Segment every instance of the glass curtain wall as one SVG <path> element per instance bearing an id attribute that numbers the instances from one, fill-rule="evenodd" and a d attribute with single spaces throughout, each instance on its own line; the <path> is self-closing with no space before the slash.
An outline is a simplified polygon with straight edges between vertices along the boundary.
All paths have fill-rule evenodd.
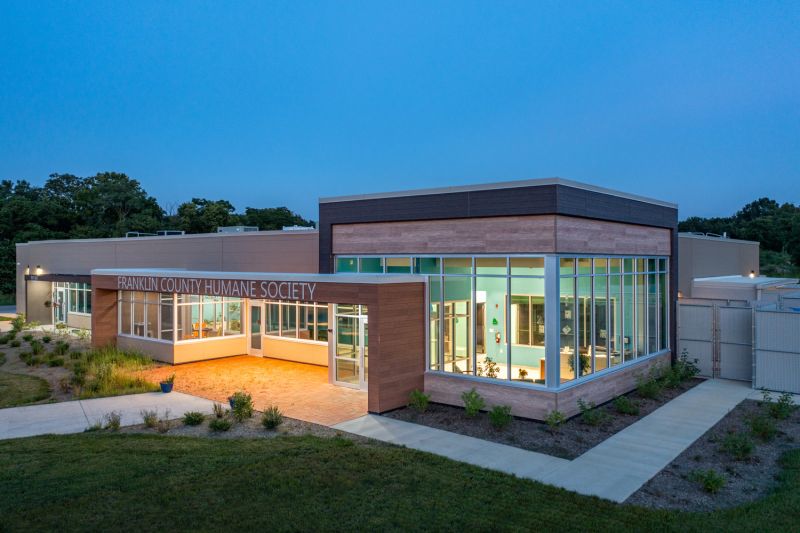
<path id="1" fill-rule="evenodd" d="M 668 284 L 667 258 L 623 257 L 559 257 L 558 271 L 550 274 L 559 278 L 559 295 L 551 301 L 559 307 L 546 310 L 544 256 L 406 257 L 365 257 L 336 257 L 336 272 L 391 273 L 414 273 L 428 276 L 428 369 L 445 372 L 545 386 L 547 360 L 558 366 L 559 383 L 569 382 L 668 348 Z M 558 355 L 547 356 L 545 352 L 545 326 L 548 315 L 558 322 L 558 339 L 552 341 L 558 348 Z"/>
<path id="2" fill-rule="evenodd" d="M 327 304 L 274 301 L 265 301 L 266 323 L 265 335 L 290 339 L 323 342 L 328 342 L 328 308 Z"/>

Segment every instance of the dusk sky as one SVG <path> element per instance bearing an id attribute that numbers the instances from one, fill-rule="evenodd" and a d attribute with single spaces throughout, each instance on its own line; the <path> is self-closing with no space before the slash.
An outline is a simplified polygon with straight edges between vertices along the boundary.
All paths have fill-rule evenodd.
<path id="1" fill-rule="evenodd" d="M 680 217 L 726 215 L 761 195 L 800 204 L 800 2 L 400 2 L 41 2 L 1 0 L 0 5 L 0 179 L 25 179 L 40 185 L 53 172 L 90 175 L 111 169 L 138 179 L 166 207 L 196 197 L 231 200 L 238 209 L 285 205 L 315 220 L 317 197 L 556 176 L 680 203 Z"/>

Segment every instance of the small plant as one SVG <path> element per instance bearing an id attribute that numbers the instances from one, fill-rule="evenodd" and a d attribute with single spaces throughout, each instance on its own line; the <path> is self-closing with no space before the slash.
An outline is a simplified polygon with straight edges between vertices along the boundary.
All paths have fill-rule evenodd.
<path id="1" fill-rule="evenodd" d="M 714 469 L 703 470 L 699 469 L 692 472 L 688 478 L 692 481 L 698 483 L 702 486 L 704 491 L 714 495 L 725 486 L 726 480 L 725 476 L 716 472 Z"/>
<path id="2" fill-rule="evenodd" d="M 158 421 L 158 417 L 157 410 L 141 410 L 140 413 L 142 417 L 145 427 L 149 428 L 153 428 L 157 426 Z"/>
<path id="3" fill-rule="evenodd" d="M 52 341 L 52 337 L 49 335 L 44 335 L 41 339 L 42 342 L 46 344 L 48 344 Z"/>
<path id="4" fill-rule="evenodd" d="M 209 423 L 209 429 L 215 432 L 221 432 L 228 431 L 231 427 L 231 423 L 229 419 L 225 418 L 213 418 Z"/>
<path id="5" fill-rule="evenodd" d="M 54 345 L 52 349 L 52 353 L 56 355 L 62 355 L 62 356 L 67 354 L 69 350 L 69 344 L 59 339 Z"/>
<path id="6" fill-rule="evenodd" d="M 750 458 L 754 450 L 754 445 L 752 441 L 747 435 L 730 432 L 722 440 L 720 450 L 730 455 L 735 459 L 739 461 L 744 461 Z"/>
<path id="7" fill-rule="evenodd" d="M 174 384 L 175 378 L 176 377 L 175 373 L 172 373 L 172 374 L 165 378 L 166 379 L 161 380 L 161 383 Z"/>
<path id="8" fill-rule="evenodd" d="M 215 417 L 216 418 L 220 419 L 225 417 L 229 411 L 225 409 L 223 405 L 215 402 L 213 405 L 213 413 Z"/>
<path id="9" fill-rule="evenodd" d="M 474 417 L 485 407 L 485 400 L 473 387 L 470 391 L 466 391 L 462 393 L 461 397 L 464 404 L 466 416 L 470 417 Z"/>
<path id="10" fill-rule="evenodd" d="M 248 393 L 243 391 L 238 391 L 229 398 L 231 405 L 231 412 L 234 419 L 240 423 L 252 417 L 254 409 L 252 400 L 252 396 Z"/>
<path id="11" fill-rule="evenodd" d="M 31 352 L 35 355 L 41 355 L 44 351 L 44 345 L 41 341 L 37 340 L 34 340 L 30 342 L 30 344 Z"/>
<path id="12" fill-rule="evenodd" d="M 585 403 L 583 399 L 579 399 L 577 403 L 581 414 L 581 422 L 591 426 L 599 426 L 608 421 L 609 415 L 605 412 L 596 408 L 596 406 L 594 402 Z"/>
<path id="13" fill-rule="evenodd" d="M 94 432 L 99 431 L 103 429 L 103 426 L 101 421 L 99 421 L 87 427 L 84 431 L 85 432 Z"/>
<path id="14" fill-rule="evenodd" d="M 752 434 L 757 437 L 766 442 L 772 441 L 777 432 L 777 428 L 776 424 L 772 418 L 761 414 L 759 414 L 752 417 L 748 420 Z"/>
<path id="15" fill-rule="evenodd" d="M 779 396 L 777 401 L 773 401 L 771 395 L 768 391 L 764 390 L 762 392 L 763 400 L 762 405 L 765 405 L 770 415 L 774 418 L 782 420 L 788 418 L 796 408 L 792 395 L 789 393 L 784 393 Z"/>
<path id="16" fill-rule="evenodd" d="M 613 401 L 614 408 L 620 413 L 625 415 L 638 416 L 640 412 L 640 406 L 638 401 L 631 400 L 628 396 L 623 395 L 616 397 Z"/>
<path id="17" fill-rule="evenodd" d="M 426 394 L 416 389 L 410 393 L 409 402 L 408 406 L 416 411 L 420 413 L 424 413 L 427 409 L 429 404 L 430 399 L 430 395 Z"/>
<path id="18" fill-rule="evenodd" d="M 21 346 L 21 344 L 20 340 L 16 339 L 10 341 L 9 345 L 14 348 L 17 348 Z"/>
<path id="19" fill-rule="evenodd" d="M 23 335 L 22 338 L 25 342 L 29 342 L 30 343 L 33 339 L 34 338 L 32 334 L 31 333 L 27 333 Z"/>
<path id="20" fill-rule="evenodd" d="M 24 314 L 19 314 L 11 321 L 12 331 L 15 333 L 22 331 L 25 327 L 26 323 Z"/>
<path id="21" fill-rule="evenodd" d="M 505 428 L 513 421 L 513 417 L 511 414 L 511 406 L 505 405 L 495 405 L 489 412 L 489 419 L 492 426 L 497 430 L 501 430 Z"/>
<path id="22" fill-rule="evenodd" d="M 557 410 L 554 410 L 549 413 L 545 419 L 545 423 L 547 424 L 549 428 L 552 433 L 559 431 L 560 427 L 566 420 L 566 418 L 563 413 Z"/>
<path id="23" fill-rule="evenodd" d="M 521 367 L 518 371 L 518 379 L 522 381 L 526 380 L 528 375 L 528 371 Z"/>
<path id="24" fill-rule="evenodd" d="M 64 358 L 62 357 L 52 357 L 48 359 L 47 360 L 47 365 L 50 367 L 60 367 L 64 366 Z"/>
<path id="25" fill-rule="evenodd" d="M 105 424 L 105 428 L 114 431 L 118 431 L 121 426 L 121 414 L 115 411 L 111 411 L 110 413 L 106 414 L 104 418 Z"/>
<path id="26" fill-rule="evenodd" d="M 652 373 L 646 378 L 641 377 L 637 378 L 637 393 L 643 398 L 657 400 L 662 392 L 662 384 Z"/>
<path id="27" fill-rule="evenodd" d="M 185 425 L 190 426 L 196 426 L 202 424 L 205 417 L 202 412 L 193 411 L 185 412 L 182 420 Z"/>
<path id="28" fill-rule="evenodd" d="M 267 429 L 274 429 L 283 423 L 283 415 L 277 406 L 269 406 L 263 413 L 261 422 L 263 426 Z"/>
<path id="29" fill-rule="evenodd" d="M 71 360 L 77 360 L 81 358 L 82 356 L 82 352 L 78 351 L 73 351 L 68 353 Z"/>
<path id="30" fill-rule="evenodd" d="M 158 419 L 156 427 L 158 433 L 164 433 L 168 432 L 171 427 L 170 415 L 170 411 L 168 408 L 165 412 L 164 417 Z"/>

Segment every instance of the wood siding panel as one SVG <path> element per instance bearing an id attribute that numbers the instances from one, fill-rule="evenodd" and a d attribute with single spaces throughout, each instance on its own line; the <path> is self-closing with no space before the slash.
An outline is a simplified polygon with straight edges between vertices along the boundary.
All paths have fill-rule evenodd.
<path id="1" fill-rule="evenodd" d="M 102 347 L 108 345 L 116 345 L 118 326 L 117 297 L 117 290 L 93 289 L 91 293 L 92 295 L 92 308 L 91 321 L 92 337 L 91 342 L 93 347 Z"/>
<path id="2" fill-rule="evenodd" d="M 338 255 L 355 254 L 407 254 L 448 253 L 516 253 L 535 252 L 546 253 L 555 251 L 555 217 L 548 215 L 460 219 L 432 221 L 394 222 L 337 225 L 333 227 L 333 253 Z"/>
<path id="3" fill-rule="evenodd" d="M 611 254 L 663 255 L 667 256 L 671 255 L 670 233 L 669 229 L 578 218 L 559 216 L 556 222 L 556 248 L 559 253 L 573 253 L 590 254 L 594 253 Z"/>

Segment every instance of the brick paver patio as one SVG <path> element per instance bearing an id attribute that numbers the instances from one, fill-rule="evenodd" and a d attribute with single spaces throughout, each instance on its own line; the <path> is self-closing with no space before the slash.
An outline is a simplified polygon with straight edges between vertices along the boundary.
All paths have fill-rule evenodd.
<path id="1" fill-rule="evenodd" d="M 324 367 L 251 356 L 237 356 L 228 358 L 171 366 L 162 366 L 144 373 L 150 380 L 157 381 L 175 372 L 175 390 L 227 404 L 227 397 L 239 389 L 251 393 L 257 411 L 271 405 L 277 405 L 286 416 L 324 425 L 333 425 L 365 415 L 367 411 L 367 392 L 328 384 L 328 369 Z"/>

